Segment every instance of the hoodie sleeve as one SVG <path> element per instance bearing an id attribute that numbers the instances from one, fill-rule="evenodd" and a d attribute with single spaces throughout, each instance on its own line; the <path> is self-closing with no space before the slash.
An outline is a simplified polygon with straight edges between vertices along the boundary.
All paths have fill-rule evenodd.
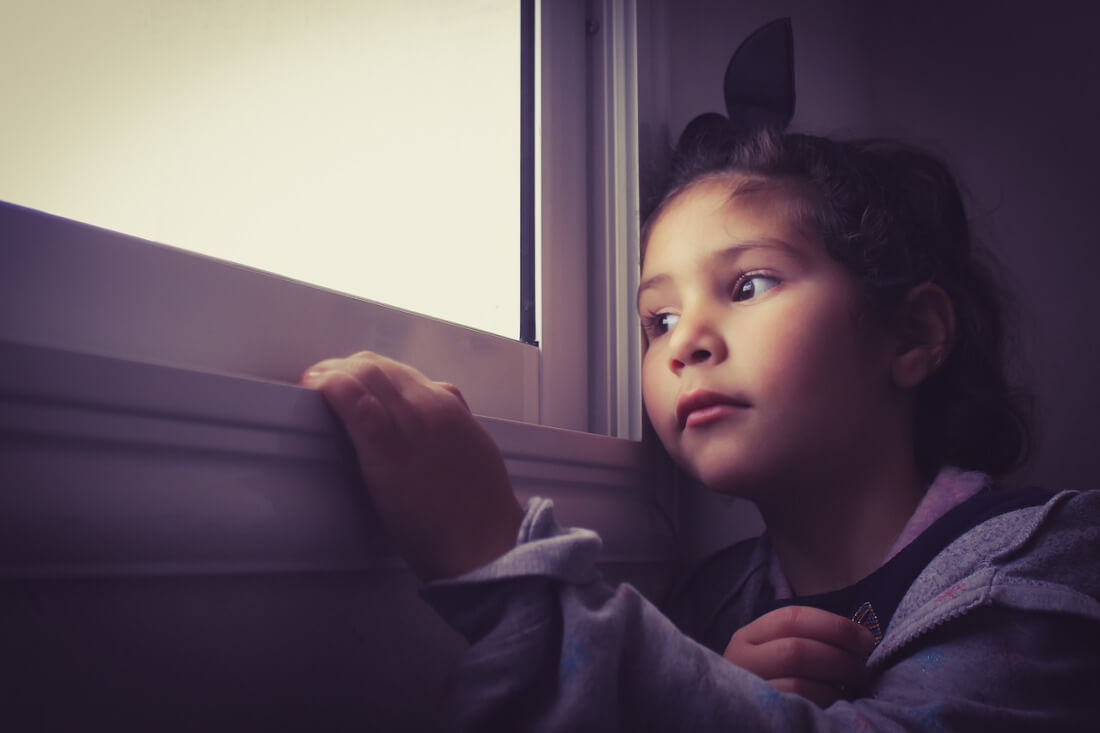
<path id="1" fill-rule="evenodd" d="M 554 522 L 550 501 L 531 500 L 515 549 L 493 563 L 461 577 L 426 585 L 423 597 L 471 643 L 440 713 L 445 729 L 468 731 L 764 731 L 779 730 L 828 731 L 1026 729 L 1031 724 L 1074 730 L 1096 721 L 1097 704 L 1080 691 L 1082 684 L 1098 678 L 1097 627 L 1083 620 L 1049 619 L 1050 624 L 1026 614 L 1010 617 L 995 613 L 976 626 L 947 625 L 939 634 L 880 672 L 867 698 L 839 702 L 824 710 L 800 696 L 778 692 L 771 685 L 688 638 L 630 585 L 613 588 L 602 582 L 594 564 L 600 548 L 599 538 L 588 530 L 563 529 Z"/>

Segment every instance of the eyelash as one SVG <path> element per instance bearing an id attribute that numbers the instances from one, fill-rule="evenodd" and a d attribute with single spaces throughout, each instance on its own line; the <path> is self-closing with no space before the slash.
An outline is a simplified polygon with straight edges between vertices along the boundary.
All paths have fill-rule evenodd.
<path id="1" fill-rule="evenodd" d="M 651 341 L 667 333 L 661 323 L 662 319 L 667 316 L 676 316 L 676 314 L 664 311 L 654 313 L 644 314 L 641 319 L 643 330 L 647 340 Z M 745 284 L 757 278 L 766 278 L 774 281 L 776 283 L 763 292 L 770 290 L 781 283 L 781 279 L 761 271 L 740 272 L 730 289 L 731 302 L 743 302 L 743 300 L 738 300 L 737 296 Z M 751 297 L 744 300 L 751 300 Z"/>
<path id="2" fill-rule="evenodd" d="M 661 323 L 662 318 L 673 314 L 665 312 L 648 314 L 641 317 L 643 331 L 647 341 L 652 341 L 668 332 L 662 329 Z"/>
<path id="3" fill-rule="evenodd" d="M 781 282 L 778 278 L 765 272 L 757 271 L 742 273 L 735 282 L 731 291 L 731 296 L 735 302 L 739 302 L 736 297 L 746 283 L 758 278 L 763 278 L 775 281 L 775 284 L 768 288 L 764 292 L 773 288 Z"/>

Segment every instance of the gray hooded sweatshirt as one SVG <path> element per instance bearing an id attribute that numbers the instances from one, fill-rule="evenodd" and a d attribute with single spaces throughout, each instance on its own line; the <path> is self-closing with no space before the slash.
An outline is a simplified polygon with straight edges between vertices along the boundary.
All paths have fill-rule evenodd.
<path id="1" fill-rule="evenodd" d="M 530 500 L 516 548 L 491 564 L 460 577 L 425 585 L 422 596 L 471 643 L 439 714 L 443 729 L 479 731 L 1016 731 L 1100 731 L 1100 491 L 1056 493 L 1044 503 L 1010 510 L 983 520 L 947 542 L 905 587 L 869 660 L 870 687 L 852 700 L 841 700 L 824 709 L 797 695 L 782 693 L 687 634 L 705 637 L 720 616 L 719 638 L 754 618 L 774 595 L 766 581 L 767 550 L 763 540 L 741 545 L 699 576 L 681 599 L 680 628 L 628 584 L 612 588 L 601 580 L 596 564 L 601 542 L 592 531 L 558 527 L 549 500 Z M 720 576 L 723 592 L 712 593 Z"/>

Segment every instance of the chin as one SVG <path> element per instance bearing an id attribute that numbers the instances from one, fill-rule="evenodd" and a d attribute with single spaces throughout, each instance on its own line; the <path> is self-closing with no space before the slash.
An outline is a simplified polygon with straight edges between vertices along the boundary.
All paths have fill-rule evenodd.
<path id="1" fill-rule="evenodd" d="M 761 476 L 759 462 L 750 460 L 750 451 L 743 451 L 731 446 L 731 442 L 717 441 L 699 446 L 692 446 L 697 449 L 679 457 L 679 462 L 687 471 L 708 488 L 719 493 L 740 496 L 749 487 L 759 483 Z"/>
<path id="2" fill-rule="evenodd" d="M 766 503 L 790 492 L 789 486 L 793 478 L 787 471 L 782 470 L 780 466 L 789 462 L 776 463 L 776 457 L 757 450 L 747 450 L 743 452 L 727 452 L 721 456 L 710 456 L 711 461 L 699 461 L 693 467 L 694 475 L 709 489 L 719 494 L 751 501 L 759 505 L 762 501 Z"/>
<path id="3" fill-rule="evenodd" d="M 714 467 L 697 471 L 693 474 L 711 491 L 728 496 L 750 500 L 755 500 L 766 489 L 759 473 L 742 467 L 732 467 L 727 465 L 720 468 Z"/>

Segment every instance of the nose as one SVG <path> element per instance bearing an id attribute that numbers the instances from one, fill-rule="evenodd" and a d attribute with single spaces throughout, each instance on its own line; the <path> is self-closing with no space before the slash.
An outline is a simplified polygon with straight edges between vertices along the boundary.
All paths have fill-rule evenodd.
<path id="1" fill-rule="evenodd" d="M 709 363 L 719 363 L 727 358 L 727 345 L 715 320 L 710 314 L 703 312 L 689 313 L 683 312 L 677 325 L 670 333 L 669 368 L 678 375 L 686 366 L 697 366 Z"/>

